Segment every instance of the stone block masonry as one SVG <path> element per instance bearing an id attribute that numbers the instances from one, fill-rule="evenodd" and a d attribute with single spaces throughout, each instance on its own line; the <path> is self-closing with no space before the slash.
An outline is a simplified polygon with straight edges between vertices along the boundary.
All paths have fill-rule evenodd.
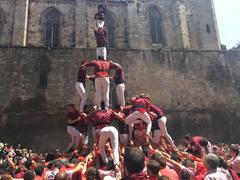
<path id="1" fill-rule="evenodd" d="M 222 51 L 154 50 L 126 50 L 122 49 L 114 50 L 109 50 L 109 59 L 122 64 L 126 75 L 127 99 L 141 92 L 148 92 L 152 97 L 152 101 L 164 109 L 169 120 L 169 130 L 175 139 L 179 141 L 182 135 L 189 132 L 202 134 L 214 141 L 237 142 L 240 135 L 238 129 L 239 125 L 240 99 L 239 91 L 240 69 L 240 51 Z M 68 103 L 74 103 L 78 106 L 79 98 L 74 85 L 76 80 L 78 68 L 81 60 L 86 59 L 91 60 L 95 58 L 95 49 L 56 49 L 34 48 L 0 48 L 0 89 L 1 115 L 0 136 L 5 140 L 16 143 L 22 140 L 26 144 L 31 143 L 35 145 L 35 148 L 43 150 L 46 146 L 42 145 L 44 140 L 57 142 L 50 149 L 56 148 L 62 141 L 67 142 L 67 135 L 59 136 L 58 133 L 64 134 L 66 122 L 65 115 L 65 108 Z M 39 65 L 42 60 L 48 64 L 48 83 L 45 89 L 39 88 Z M 86 86 L 87 88 L 88 103 L 92 103 L 94 96 L 94 90 L 92 82 L 87 82 Z M 114 85 L 112 85 L 111 96 L 111 102 L 115 102 Z M 92 74 L 91 69 L 87 74 Z"/>
<path id="2" fill-rule="evenodd" d="M 126 48 L 147 50 L 148 49 L 158 49 L 162 48 L 169 49 L 177 49 L 220 50 L 220 43 L 215 14 L 212 0 L 184 0 L 180 1 L 168 0 L 132 0 L 127 1 L 117 0 L 108 0 L 108 8 L 106 16 L 106 24 L 108 31 L 109 46 L 112 48 Z M 96 44 L 93 29 L 95 27 L 94 14 L 96 13 L 98 4 L 104 2 L 96 0 L 0 0 L 0 17 L 0 29 L 0 45 L 5 46 L 13 46 L 44 47 L 49 46 L 53 47 L 70 48 L 74 47 L 81 48 L 95 48 Z M 46 39 L 51 39 L 57 41 L 55 46 L 48 44 Z M 158 37 L 162 37 L 161 43 Z M 49 14 L 53 13 L 53 16 L 48 16 Z"/>

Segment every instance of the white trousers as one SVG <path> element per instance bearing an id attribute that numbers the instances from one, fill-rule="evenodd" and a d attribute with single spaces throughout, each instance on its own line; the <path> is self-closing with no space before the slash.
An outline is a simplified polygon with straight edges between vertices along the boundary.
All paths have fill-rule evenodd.
<path id="1" fill-rule="evenodd" d="M 128 116 L 125 120 L 125 123 L 129 125 L 129 138 L 132 139 L 133 127 L 134 124 L 138 122 L 138 119 L 140 119 L 146 122 L 147 124 L 147 133 L 150 133 L 151 131 L 152 126 L 152 122 L 148 114 L 146 113 L 148 112 L 143 113 L 137 112 L 139 111 L 134 111 L 133 113 Z"/>
<path id="2" fill-rule="evenodd" d="M 106 47 L 97 47 L 96 52 L 97 56 L 97 60 L 99 56 L 103 57 L 105 61 L 107 58 L 107 51 Z"/>
<path id="3" fill-rule="evenodd" d="M 122 106 L 123 107 L 125 107 L 125 98 L 124 94 L 125 90 L 125 84 L 123 83 L 119 84 L 116 86 L 116 91 L 118 102 L 118 104 Z"/>
<path id="4" fill-rule="evenodd" d="M 76 88 L 81 98 L 80 107 L 79 111 L 81 112 L 79 113 L 83 112 L 85 103 L 86 103 L 87 95 L 86 97 L 86 92 L 84 86 L 85 85 L 81 82 L 77 82 L 75 85 Z"/>
<path id="5" fill-rule="evenodd" d="M 71 136 L 72 140 L 71 144 L 68 146 L 70 147 L 74 145 L 76 146 L 74 147 L 78 147 L 78 145 L 79 147 L 81 140 L 83 144 L 87 144 L 87 140 L 88 140 L 87 136 L 84 135 L 79 132 L 78 130 L 71 126 L 67 126 L 67 131 L 70 136 Z"/>
<path id="6" fill-rule="evenodd" d="M 111 144 L 113 152 L 113 163 L 116 164 L 114 165 L 119 164 L 119 155 L 118 148 L 119 144 L 118 137 L 118 132 L 116 128 L 112 126 L 107 126 L 109 127 L 104 127 L 100 132 L 99 145 L 99 149 L 101 154 L 102 160 L 106 163 L 108 163 L 108 159 L 106 154 L 105 145 L 108 139 L 110 139 Z"/>
<path id="7" fill-rule="evenodd" d="M 167 121 L 167 119 L 164 115 L 162 118 L 158 119 L 158 124 L 162 135 L 165 136 L 165 137 L 170 144 L 170 145 L 175 146 L 171 137 L 168 133 L 166 125 Z M 161 134 L 159 137 L 158 143 L 160 139 Z"/>
<path id="8" fill-rule="evenodd" d="M 103 28 L 105 23 L 104 21 L 100 20 L 96 20 L 96 24 L 97 28 Z"/>
<path id="9" fill-rule="evenodd" d="M 124 145 L 125 147 L 127 145 L 128 141 L 128 134 L 120 134 L 119 136 L 120 144 Z"/>
<path id="10" fill-rule="evenodd" d="M 103 100 L 105 104 L 105 109 L 108 109 L 109 107 L 109 96 L 110 84 L 109 77 L 99 77 L 95 79 L 96 98 L 96 104 L 100 110 L 101 106 L 101 101 Z"/>

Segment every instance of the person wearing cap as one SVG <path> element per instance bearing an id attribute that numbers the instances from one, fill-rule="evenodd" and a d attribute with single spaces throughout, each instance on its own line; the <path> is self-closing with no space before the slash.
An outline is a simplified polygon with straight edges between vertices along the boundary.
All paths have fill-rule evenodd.
<path id="1" fill-rule="evenodd" d="M 79 94 L 81 99 L 80 101 L 80 105 L 79 112 L 82 113 L 84 109 L 84 106 L 86 102 L 87 97 L 86 94 L 85 88 L 86 72 L 86 68 L 85 66 L 81 66 L 88 62 L 85 60 L 83 61 L 82 61 L 80 66 L 79 69 L 77 79 L 77 81 L 75 85 L 76 89 L 77 90 Z"/>
<path id="2" fill-rule="evenodd" d="M 106 50 L 107 42 L 107 32 L 105 28 L 104 27 L 100 27 L 98 28 L 94 28 L 94 33 L 96 40 L 97 47 L 96 49 L 97 59 L 101 59 L 106 60 L 107 56 L 107 48 Z"/>
<path id="3" fill-rule="evenodd" d="M 96 25 L 99 29 L 99 27 L 103 28 L 105 23 L 105 17 L 107 6 L 107 1 L 105 0 L 105 4 L 99 4 L 98 7 L 98 11 L 95 15 L 94 18 L 96 21 Z"/>

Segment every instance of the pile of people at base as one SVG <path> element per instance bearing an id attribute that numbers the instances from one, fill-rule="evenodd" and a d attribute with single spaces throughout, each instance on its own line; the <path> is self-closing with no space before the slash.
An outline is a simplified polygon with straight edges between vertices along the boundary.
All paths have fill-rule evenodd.
<path id="1" fill-rule="evenodd" d="M 184 141 L 186 146 L 180 145 L 176 148 L 167 143 L 166 139 L 161 137 L 159 148 L 154 149 L 151 145 L 137 146 L 119 146 L 120 161 L 116 169 L 113 162 L 113 150 L 109 143 L 105 146 L 108 156 L 108 163 L 104 163 L 102 159 L 98 148 L 94 145 L 94 150 L 88 155 L 86 151 L 76 150 L 70 153 L 62 153 L 57 150 L 56 152 L 47 154 L 36 154 L 30 149 L 23 149 L 20 144 L 15 148 L 6 144 L 0 143 L 0 180 L 22 179 L 27 180 L 71 180 L 69 179 L 78 180 L 113 180 L 117 179 L 130 180 L 189 180 L 193 179 L 200 180 L 204 179 L 209 180 L 239 180 L 240 164 L 239 145 L 231 145 L 221 144 L 212 146 L 212 153 L 207 153 L 207 147 L 201 149 L 201 154 L 194 154 L 194 148 L 198 146 L 195 140 L 200 138 L 199 136 L 193 137 L 186 135 Z"/>

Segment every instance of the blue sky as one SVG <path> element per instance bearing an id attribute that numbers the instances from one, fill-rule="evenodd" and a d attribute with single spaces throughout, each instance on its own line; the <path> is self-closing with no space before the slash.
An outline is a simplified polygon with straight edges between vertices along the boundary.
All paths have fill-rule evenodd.
<path id="1" fill-rule="evenodd" d="M 226 45 L 228 50 L 234 46 L 239 42 L 240 42 L 240 0 L 214 0 L 214 4 L 216 13 L 219 31 L 220 35 L 221 43 Z"/>

